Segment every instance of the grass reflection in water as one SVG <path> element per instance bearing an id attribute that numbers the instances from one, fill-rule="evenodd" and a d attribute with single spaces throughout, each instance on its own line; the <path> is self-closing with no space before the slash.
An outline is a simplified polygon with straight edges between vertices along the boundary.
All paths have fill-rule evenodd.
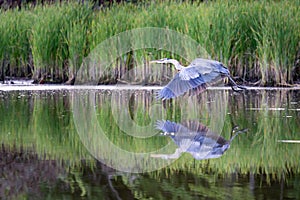
<path id="1" fill-rule="evenodd" d="M 148 178 L 150 185 L 164 177 L 171 177 L 170 181 L 176 181 L 173 175 L 185 174 L 185 179 L 189 181 L 186 186 L 181 185 L 184 181 L 177 183 L 184 187 L 188 187 L 197 194 L 203 192 L 191 182 L 193 176 L 200 182 L 204 176 L 203 181 L 210 181 L 206 174 L 215 174 L 214 180 L 223 177 L 225 182 L 230 174 L 239 175 L 240 179 L 263 176 L 270 183 L 275 180 L 286 179 L 293 176 L 298 182 L 300 145 L 283 143 L 278 142 L 278 140 L 299 140 L 300 124 L 299 108 L 300 92 L 291 90 L 267 91 L 249 91 L 245 94 L 238 94 L 226 91 L 217 91 L 211 90 L 198 97 L 192 97 L 187 104 L 184 98 L 181 98 L 163 103 L 156 101 L 148 91 L 138 91 L 128 95 L 125 91 L 121 91 L 117 94 L 112 91 L 97 91 L 95 98 L 96 105 L 95 110 L 98 122 L 109 140 L 122 149 L 133 152 L 151 152 L 160 149 L 166 145 L 170 145 L 170 149 L 163 149 L 168 153 L 173 153 L 177 146 L 172 144 L 170 138 L 159 137 L 159 132 L 153 128 L 154 132 L 150 137 L 135 138 L 134 131 L 144 130 L 135 128 L 134 124 L 150 127 L 159 119 L 170 120 L 178 122 L 187 119 L 195 119 L 217 132 L 224 138 L 230 138 L 233 127 L 237 125 L 241 128 L 249 128 L 248 132 L 232 141 L 231 147 L 221 158 L 208 160 L 195 160 L 187 153 L 183 153 L 181 157 L 169 166 L 159 171 L 148 173 L 142 183 L 130 185 L 133 178 L 122 176 L 122 178 L 106 178 L 107 184 L 110 180 L 114 186 L 122 188 L 121 183 L 136 191 L 136 195 L 146 195 L 151 189 L 145 189 Z M 1 172 L 3 180 L 14 182 L 13 175 L 9 171 L 24 177 L 25 171 L 29 176 L 34 177 L 29 170 L 21 170 L 15 167 L 21 164 L 26 169 L 25 162 L 30 163 L 33 170 L 41 172 L 36 174 L 37 177 L 51 174 L 42 166 L 44 165 L 53 166 L 52 177 L 61 176 L 62 184 L 72 188 L 75 192 L 79 190 L 81 194 L 86 195 L 86 183 L 79 183 L 86 180 L 84 175 L 90 170 L 98 173 L 97 163 L 82 143 L 76 129 L 74 122 L 71 97 L 76 93 L 85 96 L 90 91 L 44 91 L 38 92 L 22 91 L 14 92 L 1 92 L 0 112 L 4 114 L 0 115 L 0 136 L 2 145 L 1 158 Z M 224 113 L 218 113 L 224 117 L 215 117 L 208 111 L 223 112 L 213 100 L 220 97 L 229 102 Z M 112 109 L 116 108 L 125 107 L 128 113 L 120 112 L 117 118 Z M 169 182 L 164 182 L 158 187 L 163 187 L 165 191 L 173 191 Z M 125 119 L 129 117 L 135 123 L 129 124 Z M 25 177 L 24 182 L 31 180 Z M 38 179 L 42 182 L 50 180 Z M 126 134 L 131 130 L 131 135 Z M 38 163 L 35 168 L 33 163 Z M 221 93 L 216 96 L 215 92 Z"/>

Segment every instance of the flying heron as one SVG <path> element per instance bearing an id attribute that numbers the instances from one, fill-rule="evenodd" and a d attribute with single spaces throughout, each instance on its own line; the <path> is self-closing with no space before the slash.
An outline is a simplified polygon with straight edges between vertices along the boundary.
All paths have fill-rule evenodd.
<path id="1" fill-rule="evenodd" d="M 174 98 L 184 94 L 188 92 L 190 96 L 191 95 L 198 94 L 205 90 L 208 84 L 214 83 L 218 81 L 224 77 L 228 77 L 229 81 L 231 82 L 232 86 L 231 86 L 234 91 L 239 91 L 239 89 L 246 89 L 245 87 L 237 85 L 237 83 L 231 78 L 229 70 L 220 62 L 213 60 L 198 58 L 194 60 L 186 67 L 182 66 L 176 59 L 162 58 L 164 59 L 150 61 L 150 63 L 167 64 L 173 64 L 178 71 L 174 78 L 158 93 L 158 98 L 163 100 L 168 99 Z"/>
<path id="2" fill-rule="evenodd" d="M 246 132 L 249 129 L 237 130 L 238 126 L 233 128 L 232 133 L 236 133 L 228 140 L 224 139 L 223 137 L 216 133 L 215 133 L 202 124 L 196 121 L 185 121 L 181 123 L 177 123 L 167 120 L 168 121 L 158 120 L 156 126 L 157 129 L 162 131 L 161 135 L 165 136 L 169 136 L 174 142 L 178 146 L 173 154 L 151 154 L 151 158 L 152 157 L 167 159 L 176 159 L 180 157 L 182 153 L 186 152 L 191 154 L 196 160 L 210 159 L 214 158 L 218 158 L 222 156 L 226 150 L 230 149 L 230 145 L 233 140 L 238 134 Z"/>

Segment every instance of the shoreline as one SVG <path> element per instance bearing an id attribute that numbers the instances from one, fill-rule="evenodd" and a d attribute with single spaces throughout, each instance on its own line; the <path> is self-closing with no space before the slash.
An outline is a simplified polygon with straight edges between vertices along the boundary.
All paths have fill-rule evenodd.
<path id="1" fill-rule="evenodd" d="M 62 85 L 56 85 L 52 84 L 48 85 L 47 84 L 41 85 L 9 85 L 1 84 L 0 87 L 0 91 L 34 91 L 55 90 L 159 90 L 163 88 L 165 86 L 152 86 L 132 85 L 117 84 L 115 85 Z M 247 90 L 300 90 L 300 86 L 290 87 L 256 87 L 246 86 Z M 206 90 L 231 90 L 231 86 L 210 86 L 206 88 L 208 89 Z"/>

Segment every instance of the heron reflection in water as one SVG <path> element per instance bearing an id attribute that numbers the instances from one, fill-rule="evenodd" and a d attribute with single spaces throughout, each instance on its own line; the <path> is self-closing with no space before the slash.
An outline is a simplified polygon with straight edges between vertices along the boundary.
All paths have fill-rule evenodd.
<path id="1" fill-rule="evenodd" d="M 194 121 L 188 121 L 181 124 L 169 121 L 157 121 L 156 128 L 162 131 L 162 135 L 171 137 L 174 142 L 178 147 L 174 154 L 152 154 L 151 157 L 161 158 L 166 159 L 175 159 L 179 158 L 182 153 L 187 152 L 191 154 L 195 159 L 199 160 L 216 158 L 221 157 L 228 148 L 229 148 L 232 141 L 238 134 L 243 133 L 247 131 L 247 129 L 240 130 L 238 131 L 235 127 L 232 132 L 236 133 L 228 140 L 224 139 L 224 138 L 208 129 L 207 127 L 198 122 Z"/>
<path id="2" fill-rule="evenodd" d="M 231 78 L 229 70 L 220 62 L 213 60 L 198 58 L 194 60 L 186 67 L 183 66 L 175 59 L 164 58 L 159 60 L 150 61 L 150 63 L 167 64 L 173 64 L 178 71 L 178 72 L 172 80 L 159 92 L 158 97 L 160 99 L 169 99 L 177 97 L 186 93 L 193 95 L 198 94 L 205 90 L 208 84 L 212 84 L 220 81 L 223 77 L 227 77 L 231 83 L 233 91 L 238 91 L 246 89 L 245 87 L 239 85 Z"/>

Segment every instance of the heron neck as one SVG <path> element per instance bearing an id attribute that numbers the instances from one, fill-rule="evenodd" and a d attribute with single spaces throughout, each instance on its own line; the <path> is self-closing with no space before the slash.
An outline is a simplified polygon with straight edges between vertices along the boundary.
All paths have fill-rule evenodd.
<path id="1" fill-rule="evenodd" d="M 184 67 L 176 60 L 170 60 L 170 63 L 174 65 L 177 70 L 182 70 Z"/>

